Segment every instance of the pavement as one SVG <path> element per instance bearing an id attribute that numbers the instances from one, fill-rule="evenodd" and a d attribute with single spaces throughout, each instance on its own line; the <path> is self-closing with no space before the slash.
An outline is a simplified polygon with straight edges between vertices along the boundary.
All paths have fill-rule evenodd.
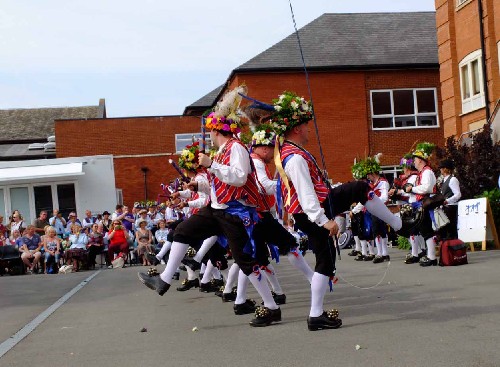
<path id="1" fill-rule="evenodd" d="M 325 298 L 325 308 L 338 308 L 344 325 L 339 330 L 307 331 L 306 319 L 309 308 L 309 289 L 306 279 L 291 267 L 285 258 L 275 267 L 288 300 L 282 307 L 283 322 L 264 328 L 252 328 L 247 324 L 253 315 L 236 316 L 232 311 L 232 304 L 222 303 L 220 298 L 193 290 L 176 292 L 177 281 L 162 298 L 142 285 L 135 274 L 139 271 L 146 271 L 145 267 L 135 266 L 123 269 L 88 271 L 63 275 L 0 276 L 0 344 L 6 353 L 0 358 L 0 367 L 21 366 L 173 366 L 287 366 L 500 366 L 500 285 L 500 251 L 468 253 L 470 263 L 466 266 L 421 268 L 418 264 L 407 265 L 403 263 L 405 251 L 390 249 L 391 262 L 379 264 L 356 262 L 342 250 L 342 260 L 337 262 L 339 281 Z M 13 341 L 13 335 L 79 284 L 80 289 L 15 346 L 6 352 L 4 340 Z M 315 259 L 309 252 L 305 257 L 310 264 Z M 249 297 L 258 298 L 249 285 Z"/>

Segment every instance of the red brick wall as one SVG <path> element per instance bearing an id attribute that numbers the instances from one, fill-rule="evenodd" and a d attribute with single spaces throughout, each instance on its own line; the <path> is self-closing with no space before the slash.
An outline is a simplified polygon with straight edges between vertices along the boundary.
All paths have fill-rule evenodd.
<path id="1" fill-rule="evenodd" d="M 92 155 L 104 155 L 111 154 L 115 156 L 114 161 L 116 188 L 123 190 L 124 202 L 129 205 L 138 200 L 144 200 L 144 177 L 141 167 L 148 167 L 147 177 L 148 199 L 155 199 L 160 190 L 160 183 L 167 183 L 172 179 L 178 176 L 168 162 L 169 157 L 176 161 L 178 156 L 172 155 L 119 158 L 124 155 L 160 154 L 175 153 L 175 134 L 182 133 L 192 133 L 200 131 L 200 120 L 195 117 L 167 116 L 165 117 L 139 117 L 83 120 L 64 120 L 56 121 L 55 128 L 58 158 Z M 85 135 L 86 139 L 82 139 Z"/>

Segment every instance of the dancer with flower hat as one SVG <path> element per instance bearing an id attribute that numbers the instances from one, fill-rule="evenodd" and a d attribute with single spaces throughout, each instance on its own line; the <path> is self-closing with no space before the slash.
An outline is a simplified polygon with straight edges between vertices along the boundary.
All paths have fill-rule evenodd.
<path id="1" fill-rule="evenodd" d="M 255 244 L 251 237 L 253 229 L 258 220 L 256 206 L 262 198 L 259 192 L 249 153 L 245 146 L 234 136 L 240 132 L 242 124 L 238 109 L 241 98 L 239 93 L 246 94 L 246 87 L 242 86 L 227 93 L 217 105 L 214 112 L 206 118 L 206 126 L 210 131 L 211 140 L 219 150 L 214 160 L 204 153 L 199 153 L 199 164 L 207 168 L 211 182 L 211 187 L 200 182 L 194 183 L 193 188 L 206 193 L 210 192 L 211 204 L 201 209 L 189 218 L 178 225 L 175 232 L 168 262 L 164 272 L 158 277 L 150 277 L 146 274 L 139 274 L 139 280 L 162 296 L 170 287 L 171 277 L 182 260 L 189 245 L 197 249 L 203 239 L 215 235 L 224 235 L 235 261 L 256 289 L 264 302 L 264 307 L 256 310 L 255 318 L 250 321 L 250 326 L 266 326 L 281 320 L 281 311 L 274 300 L 267 282 L 262 279 L 259 267 L 255 260 Z"/>
<path id="2" fill-rule="evenodd" d="M 424 207 L 423 219 L 418 229 L 425 240 L 428 254 L 420 259 L 420 265 L 424 267 L 433 266 L 437 266 L 436 249 L 436 244 L 430 214 L 430 210 L 435 209 L 432 204 L 429 208 L 424 206 L 424 200 L 433 196 L 436 192 L 436 178 L 434 173 L 430 166 L 429 161 L 435 146 L 434 144 L 426 142 L 418 143 L 415 150 L 412 154 L 415 168 L 418 170 L 418 176 L 414 185 L 408 185 L 403 189 L 407 193 L 411 193 L 416 195 L 416 202 Z M 439 205 L 443 203 L 434 203 L 434 205 Z"/>
<path id="3" fill-rule="evenodd" d="M 309 128 L 308 123 L 313 117 L 312 106 L 304 99 L 291 92 L 285 92 L 273 101 L 274 112 L 271 124 L 282 139 L 275 147 L 275 162 L 280 175 L 279 192 L 284 201 L 284 208 L 293 215 L 298 228 L 307 235 L 315 253 L 316 264 L 311 283 L 311 307 L 307 321 L 309 330 L 332 329 L 339 328 L 343 324 L 336 310 L 325 312 L 323 308 L 323 302 L 330 278 L 335 275 L 335 250 L 329 237 L 339 232 L 334 217 L 349 209 L 352 202 L 361 202 L 368 210 L 390 224 L 398 231 L 401 227 L 401 220 L 392 214 L 383 203 L 371 190 L 367 183 L 360 181 L 352 182 L 331 188 L 328 180 L 312 155 L 303 147 L 309 141 Z M 255 103 L 256 108 L 261 108 Z"/>

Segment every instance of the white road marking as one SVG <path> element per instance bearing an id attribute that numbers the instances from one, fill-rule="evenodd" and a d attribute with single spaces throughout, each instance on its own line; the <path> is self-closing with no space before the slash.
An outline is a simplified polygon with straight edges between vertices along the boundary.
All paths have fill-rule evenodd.
<path id="1" fill-rule="evenodd" d="M 99 270 L 84 280 L 50 306 L 46 310 L 41 313 L 34 319 L 13 335 L 11 337 L 0 344 L 0 358 L 27 336 L 33 331 L 54 312 L 61 306 L 70 298 L 91 281 L 94 277 L 98 275 L 101 271 Z"/>

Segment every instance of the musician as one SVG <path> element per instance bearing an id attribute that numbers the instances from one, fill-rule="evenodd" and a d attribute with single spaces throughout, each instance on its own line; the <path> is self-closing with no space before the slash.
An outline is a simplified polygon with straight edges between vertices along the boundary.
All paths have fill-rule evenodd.
<path id="1" fill-rule="evenodd" d="M 433 144 L 424 142 L 417 145 L 416 149 L 412 154 L 414 161 L 414 165 L 419 173 L 414 186 L 410 185 L 406 185 L 405 192 L 415 194 L 416 201 L 421 203 L 423 206 L 423 200 L 431 196 L 436 193 L 436 178 L 433 171 L 430 166 L 429 162 L 434 146 Z M 426 243 L 427 251 L 427 256 L 422 257 L 420 260 L 420 265 L 424 267 L 433 266 L 437 266 L 436 249 L 436 244 L 434 238 L 434 233 L 430 216 L 429 209 L 425 209 L 424 212 L 423 219 L 419 227 L 419 230 Z"/>
<path id="2" fill-rule="evenodd" d="M 412 193 L 406 193 L 404 188 L 409 185 L 415 186 L 418 176 L 418 171 L 415 169 L 412 154 L 406 154 L 400 161 L 400 166 L 404 172 L 394 181 L 393 189 L 389 190 L 389 195 L 393 201 L 400 203 L 414 203 L 416 200 L 416 195 Z M 425 255 L 425 242 L 423 238 L 420 234 L 417 228 L 413 228 L 408 239 L 411 245 L 411 251 L 407 256 L 405 260 L 406 264 L 418 263 L 420 259 Z"/>
<path id="3" fill-rule="evenodd" d="M 450 159 L 445 159 L 440 162 L 439 167 L 443 179 L 440 191 L 446 199 L 444 202 L 444 211 L 450 221 L 451 222 L 439 231 L 443 239 L 454 239 L 458 238 L 457 230 L 458 210 L 458 202 L 461 197 L 460 185 L 458 179 L 453 175 L 454 165 L 453 161 Z"/>

